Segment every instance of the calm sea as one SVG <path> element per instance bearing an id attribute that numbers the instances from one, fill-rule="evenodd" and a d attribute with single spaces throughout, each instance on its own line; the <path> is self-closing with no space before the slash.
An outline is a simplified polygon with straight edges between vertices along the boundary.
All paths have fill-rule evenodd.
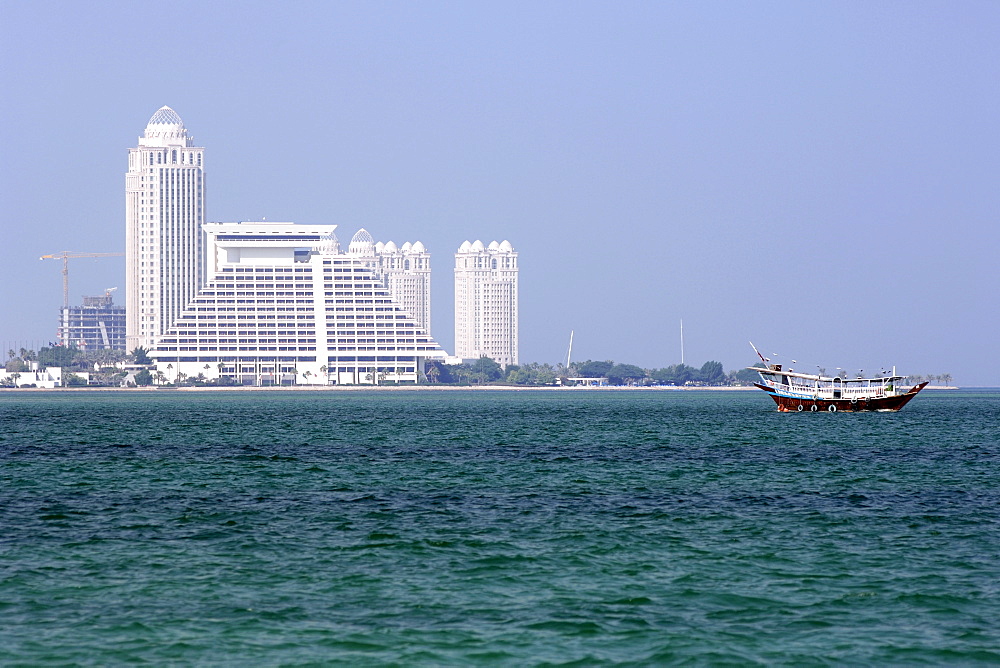
<path id="1" fill-rule="evenodd" d="M 20 392 L 0 393 L 0 665 L 88 664 L 219 665 L 578 665 L 623 664 L 742 665 L 979 665 L 1000 663 L 1000 392 L 925 392 L 898 414 L 779 414 L 763 393 L 683 392 Z"/>

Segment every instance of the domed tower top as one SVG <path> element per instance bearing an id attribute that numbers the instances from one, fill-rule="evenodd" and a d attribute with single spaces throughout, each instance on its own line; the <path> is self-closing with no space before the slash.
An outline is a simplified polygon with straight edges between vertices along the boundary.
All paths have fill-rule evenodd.
<path id="1" fill-rule="evenodd" d="M 372 255 L 374 248 L 373 237 L 365 228 L 361 228 L 353 237 L 349 245 L 349 253 L 363 255 Z"/>
<path id="2" fill-rule="evenodd" d="M 183 127 L 183 121 L 175 111 L 168 106 L 164 106 L 159 109 L 154 114 L 149 120 L 148 125 L 175 125 Z"/>
<path id="3" fill-rule="evenodd" d="M 341 251 L 339 241 L 335 234 L 332 233 L 326 237 L 316 246 L 316 250 L 322 255 L 328 256 L 335 255 L 339 255 Z"/>
<path id="4" fill-rule="evenodd" d="M 148 122 L 143 136 L 139 138 L 139 146 L 145 146 L 162 147 L 179 145 L 187 147 L 193 146 L 193 138 L 189 136 L 181 118 L 170 106 L 163 106 L 155 112 Z"/>

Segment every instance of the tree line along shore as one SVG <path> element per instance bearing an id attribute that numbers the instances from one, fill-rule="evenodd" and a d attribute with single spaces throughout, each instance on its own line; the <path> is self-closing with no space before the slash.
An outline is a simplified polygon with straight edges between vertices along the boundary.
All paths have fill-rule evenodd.
<path id="1" fill-rule="evenodd" d="M 504 367 L 488 357 L 461 364 L 448 364 L 428 359 L 420 386 L 459 387 L 549 387 L 556 386 L 725 388 L 750 387 L 758 378 L 757 372 L 745 368 L 726 372 L 720 362 L 710 360 L 698 367 L 679 364 L 658 368 L 647 368 L 611 360 L 573 362 L 569 365 L 534 362 Z M 32 368 L 62 367 L 64 387 L 112 388 L 125 386 L 140 387 L 230 387 L 240 385 L 232 377 L 209 378 L 202 374 L 188 377 L 182 374 L 171 383 L 153 366 L 147 350 L 139 347 L 130 352 L 119 350 L 80 350 L 74 347 L 50 346 L 37 351 L 25 349 L 9 350 L 0 387 L 18 387 L 18 376 Z M 952 376 L 948 373 L 908 376 L 907 381 L 917 383 L 925 380 L 950 387 Z M 390 385 L 376 371 L 362 387 Z M 317 386 L 317 379 L 296 377 L 291 386 Z"/>

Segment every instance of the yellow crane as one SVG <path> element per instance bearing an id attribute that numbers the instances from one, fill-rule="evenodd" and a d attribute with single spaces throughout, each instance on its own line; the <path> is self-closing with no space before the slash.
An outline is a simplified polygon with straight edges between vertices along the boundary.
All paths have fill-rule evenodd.
<path id="1" fill-rule="evenodd" d="M 61 259 L 63 262 L 62 274 L 63 280 L 63 292 L 64 294 L 63 307 L 68 309 L 69 303 L 68 272 L 68 260 L 74 258 L 96 258 L 105 257 L 124 256 L 124 253 L 118 252 L 93 253 L 62 251 L 57 253 L 41 256 L 39 260 L 50 259 Z"/>

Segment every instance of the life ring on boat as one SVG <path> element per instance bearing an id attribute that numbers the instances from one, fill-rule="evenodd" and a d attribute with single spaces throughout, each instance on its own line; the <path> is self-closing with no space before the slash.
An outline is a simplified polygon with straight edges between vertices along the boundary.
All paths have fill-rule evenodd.
<path id="1" fill-rule="evenodd" d="M 800 412 L 801 412 L 804 410 L 804 406 L 801 404 L 800 403 L 797 407 L 797 411 Z"/>
<path id="2" fill-rule="evenodd" d="M 813 412 L 817 412 L 818 410 L 818 406 L 815 404 L 813 404 L 810 410 Z"/>
<path id="3" fill-rule="evenodd" d="M 837 411 L 837 409 L 836 405 L 831 404 L 828 408 L 828 411 L 832 413 Z"/>
<path id="4" fill-rule="evenodd" d="M 851 404 L 856 404 L 858 403 L 858 399 L 855 397 L 850 400 Z"/>

